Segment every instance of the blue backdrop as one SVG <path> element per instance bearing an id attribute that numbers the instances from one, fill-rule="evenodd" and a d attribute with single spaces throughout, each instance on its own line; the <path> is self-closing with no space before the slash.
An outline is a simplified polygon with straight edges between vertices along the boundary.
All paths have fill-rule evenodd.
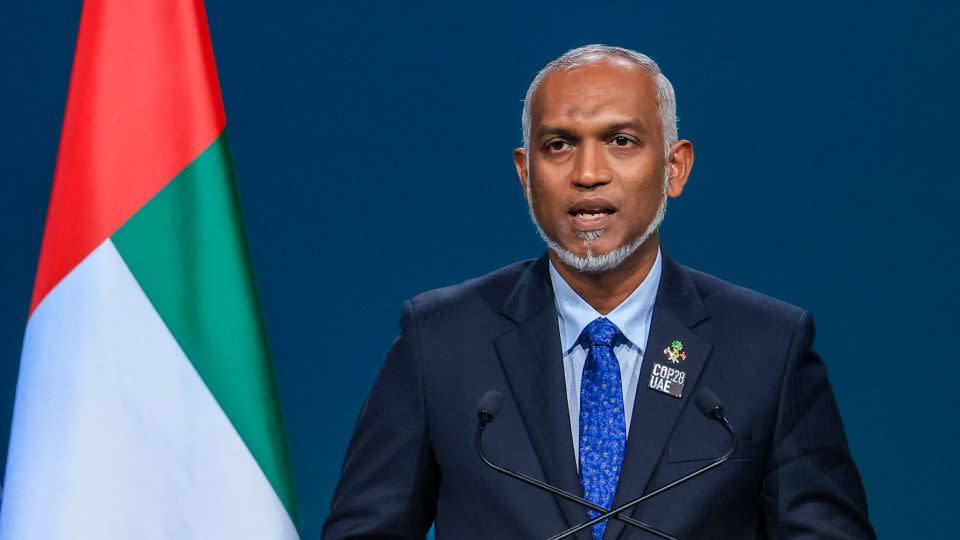
<path id="1" fill-rule="evenodd" d="M 357 410 L 395 334 L 402 300 L 424 290 L 450 284 L 542 252 L 514 174 L 510 151 L 520 142 L 521 97 L 539 67 L 568 48 L 601 41 L 642 50 L 658 60 L 678 91 L 681 136 L 695 142 L 696 163 L 684 197 L 671 204 L 663 230 L 666 249 L 680 262 L 808 308 L 818 320 L 817 344 L 828 365 L 855 458 L 864 476 L 873 520 L 882 538 L 947 538 L 957 474 L 944 469 L 958 451 L 952 386 L 960 371 L 954 354 L 957 259 L 957 107 L 958 8 L 947 2 L 804 3 L 790 8 L 769 3 L 681 2 L 537 3 L 388 5 L 352 3 L 209 0 L 207 6 L 249 237 L 275 360 L 294 461 L 304 537 L 317 538 Z M 7 441 L 19 354 L 50 188 L 81 2 L 5 0 L 0 19 L 0 295 L 0 441 Z"/>

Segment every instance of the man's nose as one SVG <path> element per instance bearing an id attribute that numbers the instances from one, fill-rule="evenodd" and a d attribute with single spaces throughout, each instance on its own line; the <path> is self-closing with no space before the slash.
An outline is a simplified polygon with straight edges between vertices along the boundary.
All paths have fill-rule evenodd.
<path id="1" fill-rule="evenodd" d="M 608 183 L 611 181 L 611 173 L 607 161 L 607 157 L 601 144 L 593 143 L 581 144 L 578 150 L 576 158 L 576 165 L 572 178 L 573 184 L 577 187 L 589 188 Z"/>

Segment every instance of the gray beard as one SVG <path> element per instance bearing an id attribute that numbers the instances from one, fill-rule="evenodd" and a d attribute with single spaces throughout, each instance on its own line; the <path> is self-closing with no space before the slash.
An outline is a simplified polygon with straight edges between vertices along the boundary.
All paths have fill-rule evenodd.
<path id="1" fill-rule="evenodd" d="M 578 231 L 577 235 L 583 240 L 587 250 L 586 256 L 577 256 L 572 252 L 563 248 L 559 243 L 547 236 L 537 220 L 532 208 L 531 177 L 526 183 L 526 196 L 530 218 L 542 239 L 563 263 L 579 272 L 590 273 L 599 273 L 609 271 L 618 267 L 622 264 L 657 231 L 664 218 L 668 199 L 669 177 L 665 174 L 663 186 L 662 202 L 656 214 L 644 232 L 636 239 L 605 254 L 595 255 L 592 250 L 592 242 L 601 237 L 604 232 L 604 228 L 592 231 Z"/>

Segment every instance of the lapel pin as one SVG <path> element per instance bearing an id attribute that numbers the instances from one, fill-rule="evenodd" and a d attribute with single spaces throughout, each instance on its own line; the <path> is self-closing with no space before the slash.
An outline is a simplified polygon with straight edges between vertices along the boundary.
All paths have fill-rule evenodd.
<path id="1" fill-rule="evenodd" d="M 663 351 L 666 358 L 673 363 L 680 363 L 681 361 L 685 361 L 687 356 L 684 350 L 684 346 L 680 340 L 673 340 L 669 346 Z"/>
<path id="2" fill-rule="evenodd" d="M 682 392 L 686 377 L 686 373 L 683 371 L 665 364 L 654 363 L 651 372 L 650 379 L 648 385 L 649 388 L 679 398 L 682 396 Z M 683 343 L 679 340 L 673 340 L 663 351 L 666 360 L 673 364 L 678 364 L 688 359 Z"/>

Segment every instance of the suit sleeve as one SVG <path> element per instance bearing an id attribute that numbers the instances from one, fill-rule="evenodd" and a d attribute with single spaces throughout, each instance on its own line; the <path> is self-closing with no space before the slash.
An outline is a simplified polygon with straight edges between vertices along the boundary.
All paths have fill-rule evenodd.
<path id="1" fill-rule="evenodd" d="M 868 520 L 865 494 L 859 474 L 849 452 L 841 421 L 823 362 L 812 349 L 814 325 L 811 317 L 805 312 L 799 318 L 789 349 L 781 385 L 781 392 L 771 450 L 768 457 L 762 495 L 768 536 L 772 538 L 800 538 L 874 539 L 875 534 Z"/>
<path id="2" fill-rule="evenodd" d="M 412 302 L 406 301 L 401 318 L 401 335 L 393 344 L 363 406 L 345 456 L 340 479 L 332 500 L 330 513 L 324 525 L 322 538 L 328 540 L 353 539 L 391 539 L 424 538 L 434 518 L 436 507 L 438 474 L 428 437 L 421 375 L 419 337 Z"/>

